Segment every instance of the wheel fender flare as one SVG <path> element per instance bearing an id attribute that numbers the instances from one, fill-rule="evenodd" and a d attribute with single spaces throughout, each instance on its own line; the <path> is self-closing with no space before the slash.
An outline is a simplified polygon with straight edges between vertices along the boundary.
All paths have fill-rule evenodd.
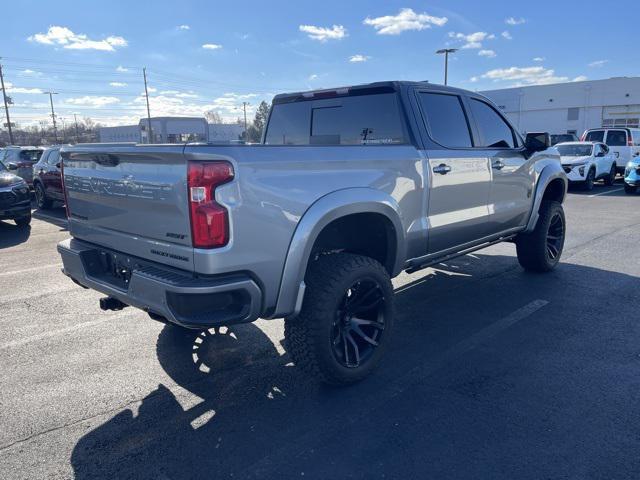
<path id="1" fill-rule="evenodd" d="M 564 185 L 561 203 L 564 202 L 568 188 L 568 181 L 566 175 L 559 162 L 549 162 L 544 165 L 540 171 L 536 184 L 533 204 L 529 220 L 525 232 L 530 232 L 534 230 L 539 218 L 539 210 L 546 190 L 550 183 L 557 179 L 561 179 Z"/>
<path id="2" fill-rule="evenodd" d="M 348 215 L 360 213 L 376 213 L 384 215 L 393 225 L 396 237 L 396 250 L 393 265 L 392 277 L 396 275 L 401 271 L 405 256 L 405 233 L 398 204 L 392 197 L 383 192 L 369 188 L 350 188 L 333 192 L 322 197 L 312 204 L 299 221 L 289 246 L 283 270 L 275 311 L 269 318 L 277 318 L 298 313 L 301 308 L 305 289 L 304 278 L 313 246 L 318 236 L 327 225 L 335 220 Z"/>

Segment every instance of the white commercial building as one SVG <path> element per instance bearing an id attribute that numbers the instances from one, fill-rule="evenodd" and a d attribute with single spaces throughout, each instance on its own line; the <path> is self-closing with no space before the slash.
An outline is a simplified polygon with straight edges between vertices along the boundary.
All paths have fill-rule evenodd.
<path id="1" fill-rule="evenodd" d="M 208 124 L 206 119 L 198 117 L 151 117 L 152 143 L 172 143 L 197 142 L 228 143 L 238 141 L 244 130 L 243 126 L 238 124 Z M 100 142 L 109 143 L 129 142 L 148 143 L 148 119 L 142 118 L 137 125 L 133 125 L 109 127 L 103 127 L 99 129 Z"/>
<path id="2" fill-rule="evenodd" d="M 139 143 L 141 141 L 139 125 L 125 125 L 127 126 L 103 127 L 99 127 L 99 134 L 100 142 L 105 143 L 110 143 L 133 142 Z"/>
<path id="3" fill-rule="evenodd" d="M 602 80 L 587 81 L 535 86 L 528 86 L 480 92 L 496 103 L 520 132 L 545 131 L 553 134 L 566 133 L 574 133 L 579 136 L 587 129 L 605 126 L 630 127 L 638 127 L 640 123 L 640 77 L 619 77 Z"/>

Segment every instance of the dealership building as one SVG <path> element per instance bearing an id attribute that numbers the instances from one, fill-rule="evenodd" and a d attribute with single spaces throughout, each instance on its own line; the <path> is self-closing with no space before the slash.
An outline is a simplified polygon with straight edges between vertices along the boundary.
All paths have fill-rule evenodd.
<path id="1" fill-rule="evenodd" d="M 152 143 L 212 142 L 221 143 L 227 143 L 239 140 L 244 130 L 243 126 L 238 124 L 209 124 L 206 119 L 199 117 L 151 117 Z M 99 129 L 100 142 L 111 143 L 129 142 L 148 143 L 149 137 L 149 120 L 143 117 L 137 125 L 132 125 L 109 127 L 103 127 Z"/>
<path id="2" fill-rule="evenodd" d="M 609 79 L 534 86 L 527 86 L 480 92 L 495 102 L 520 132 L 545 131 L 553 134 L 564 133 L 574 133 L 580 136 L 586 129 L 601 127 L 640 127 L 640 77 L 617 77 Z"/>

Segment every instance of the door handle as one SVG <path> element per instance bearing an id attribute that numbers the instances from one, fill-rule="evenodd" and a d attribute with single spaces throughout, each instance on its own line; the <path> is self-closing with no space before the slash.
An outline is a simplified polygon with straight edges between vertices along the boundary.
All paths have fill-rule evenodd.
<path id="1" fill-rule="evenodd" d="M 502 161 L 498 160 L 492 163 L 492 168 L 498 170 L 500 170 L 505 167 L 505 165 Z"/>
<path id="2" fill-rule="evenodd" d="M 435 167 L 433 167 L 433 172 L 439 174 L 444 175 L 450 172 L 451 171 L 451 167 L 450 166 L 443 163 Z"/>

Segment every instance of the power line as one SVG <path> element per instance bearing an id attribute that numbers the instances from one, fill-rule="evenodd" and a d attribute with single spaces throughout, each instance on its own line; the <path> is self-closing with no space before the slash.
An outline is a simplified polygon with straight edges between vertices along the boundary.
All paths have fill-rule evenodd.
<path id="1" fill-rule="evenodd" d="M 13 145 L 13 135 L 10 117 L 8 106 L 7 96 L 6 95 L 6 91 L 2 69 L 2 65 L 0 63 L 0 84 L 2 88 L 4 105 L 5 109 L 7 124 L 10 142 Z"/>

